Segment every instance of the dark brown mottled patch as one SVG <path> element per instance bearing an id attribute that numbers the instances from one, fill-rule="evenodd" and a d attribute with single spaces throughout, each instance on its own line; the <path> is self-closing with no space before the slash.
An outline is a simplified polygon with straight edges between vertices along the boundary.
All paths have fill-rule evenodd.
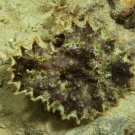
<path id="1" fill-rule="evenodd" d="M 118 85 L 120 85 L 124 87 L 128 87 L 129 85 L 129 81 L 133 76 L 133 75 L 129 70 L 129 68 L 132 66 L 130 64 L 125 62 L 118 61 L 116 62 L 111 64 L 111 72 L 112 76 L 111 77 L 112 81 Z"/>
<path id="2" fill-rule="evenodd" d="M 131 64 L 120 61 L 120 60 L 113 55 L 115 47 L 114 46 L 116 41 L 110 38 L 104 40 L 100 37 L 101 33 L 100 29 L 94 31 L 88 22 L 82 29 L 73 22 L 71 28 L 72 28 L 73 32 L 69 32 L 65 31 L 63 33 L 55 35 L 53 40 L 51 41 L 55 47 L 58 53 L 52 54 L 44 48 L 41 48 L 36 41 L 34 41 L 31 49 L 26 49 L 21 47 L 22 56 L 14 56 L 15 63 L 12 67 L 14 76 L 13 81 L 20 81 L 21 84 L 18 92 L 25 90 L 33 93 L 33 98 L 41 97 L 48 101 L 48 103 L 50 110 L 56 109 L 56 111 L 61 111 L 62 117 L 69 118 L 67 117 L 72 117 L 71 113 L 75 113 L 78 124 L 85 116 L 97 118 L 103 112 L 115 104 L 123 92 L 127 91 L 126 87 L 130 89 L 129 81 L 134 76 L 130 71 Z M 134 55 L 129 53 L 129 59 L 133 59 Z M 112 76 L 106 77 L 107 72 L 110 72 Z M 59 110 L 58 108 L 61 104 L 64 110 Z M 107 102 L 111 103 L 104 107 L 104 103 L 109 103 Z M 105 54 L 108 55 L 107 60 L 105 58 Z M 116 62 L 113 62 L 114 59 L 118 59 Z M 123 53 L 122 57 L 127 52 Z"/>

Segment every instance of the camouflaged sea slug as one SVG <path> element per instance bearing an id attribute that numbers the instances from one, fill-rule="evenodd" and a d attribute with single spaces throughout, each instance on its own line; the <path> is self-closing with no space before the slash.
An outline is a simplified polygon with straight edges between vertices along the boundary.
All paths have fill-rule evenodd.
<path id="1" fill-rule="evenodd" d="M 111 107 L 116 105 L 119 98 L 123 96 L 126 92 L 134 89 L 133 83 L 134 81 L 134 68 L 133 61 L 135 61 L 135 54 L 132 48 L 127 49 L 125 45 L 121 45 L 117 44 L 117 38 L 111 35 L 107 36 L 104 32 L 104 26 L 99 24 L 96 28 L 93 23 L 89 20 L 89 15 L 84 15 L 80 13 L 83 16 L 78 16 L 72 13 L 69 14 L 68 21 L 63 22 L 59 22 L 59 12 L 67 13 L 64 8 L 60 9 L 56 8 L 57 13 L 54 15 L 57 17 L 57 21 L 52 23 L 56 24 L 50 31 L 51 36 L 50 38 L 49 45 L 55 49 L 50 50 L 43 48 L 39 46 L 36 40 L 34 40 L 32 46 L 28 48 L 22 46 L 20 47 L 21 53 L 12 57 L 12 63 L 11 70 L 13 74 L 12 78 L 12 82 L 16 84 L 17 88 L 16 93 L 25 93 L 30 94 L 33 100 L 41 99 L 44 105 L 46 102 L 48 111 L 59 111 L 62 119 L 68 119 L 72 118 L 76 119 L 77 124 L 84 119 L 90 119 L 92 120 L 100 116 L 107 110 Z M 58 32 L 56 31 L 61 28 Z"/>

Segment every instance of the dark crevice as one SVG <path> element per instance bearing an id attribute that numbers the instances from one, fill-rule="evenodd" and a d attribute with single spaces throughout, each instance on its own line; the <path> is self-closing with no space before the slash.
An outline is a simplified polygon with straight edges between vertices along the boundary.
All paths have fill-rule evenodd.
<path id="1" fill-rule="evenodd" d="M 64 44 L 65 40 L 65 35 L 63 34 L 58 34 L 60 35 L 55 35 L 54 38 L 55 39 L 53 43 L 54 46 L 59 48 L 60 47 Z"/>

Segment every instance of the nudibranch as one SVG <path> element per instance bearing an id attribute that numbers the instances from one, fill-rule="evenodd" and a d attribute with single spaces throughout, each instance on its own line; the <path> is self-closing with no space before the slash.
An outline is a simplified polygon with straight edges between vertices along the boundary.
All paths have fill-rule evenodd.
<path id="1" fill-rule="evenodd" d="M 67 119 L 74 118 L 78 124 L 84 119 L 90 119 L 92 120 L 100 116 L 107 110 L 111 107 L 117 105 L 118 99 L 124 95 L 125 93 L 134 89 L 134 69 L 135 53 L 132 48 L 126 49 L 125 45 L 119 46 L 116 42 L 117 39 L 108 36 L 108 38 L 104 38 L 102 29 L 98 28 L 94 30 L 92 26 L 87 20 L 84 26 L 77 25 L 75 21 L 72 21 L 70 29 L 65 29 L 60 33 L 54 34 L 50 42 L 51 42 L 55 49 L 56 50 L 51 52 L 44 48 L 40 47 L 36 40 L 34 40 L 32 45 L 29 49 L 23 46 L 20 47 L 21 53 L 12 57 L 12 63 L 11 67 L 12 77 L 12 82 L 16 84 L 17 88 L 16 93 L 25 93 L 30 94 L 33 100 L 41 99 L 43 103 L 47 103 L 47 110 L 52 112 L 59 111 L 62 119 Z"/>

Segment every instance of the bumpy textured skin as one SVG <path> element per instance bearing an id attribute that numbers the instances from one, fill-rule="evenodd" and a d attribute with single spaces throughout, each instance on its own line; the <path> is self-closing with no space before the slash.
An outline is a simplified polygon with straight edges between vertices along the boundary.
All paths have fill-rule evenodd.
<path id="1" fill-rule="evenodd" d="M 71 117 L 75 118 L 78 124 L 83 119 L 89 119 L 93 120 L 99 116 L 110 107 L 116 105 L 119 98 L 123 96 L 123 94 L 132 89 L 132 83 L 134 79 L 134 75 L 132 71 L 133 62 L 134 58 L 134 52 L 121 47 L 115 44 L 115 38 L 104 38 L 100 27 L 94 31 L 92 26 L 87 22 L 82 26 L 78 26 L 73 20 L 71 23 L 70 30 L 64 30 L 60 33 L 55 34 L 50 42 L 51 42 L 55 49 L 56 50 L 51 52 L 46 49 L 39 46 L 36 41 L 34 41 L 32 47 L 28 49 L 21 47 L 21 55 L 13 56 L 14 62 L 12 65 L 13 78 L 13 82 L 19 82 L 20 84 L 17 91 L 19 93 L 25 92 L 31 95 L 32 99 L 36 99 L 41 98 L 43 102 L 47 102 L 47 106 L 48 110 L 59 111 L 63 119 L 70 119 Z"/>

